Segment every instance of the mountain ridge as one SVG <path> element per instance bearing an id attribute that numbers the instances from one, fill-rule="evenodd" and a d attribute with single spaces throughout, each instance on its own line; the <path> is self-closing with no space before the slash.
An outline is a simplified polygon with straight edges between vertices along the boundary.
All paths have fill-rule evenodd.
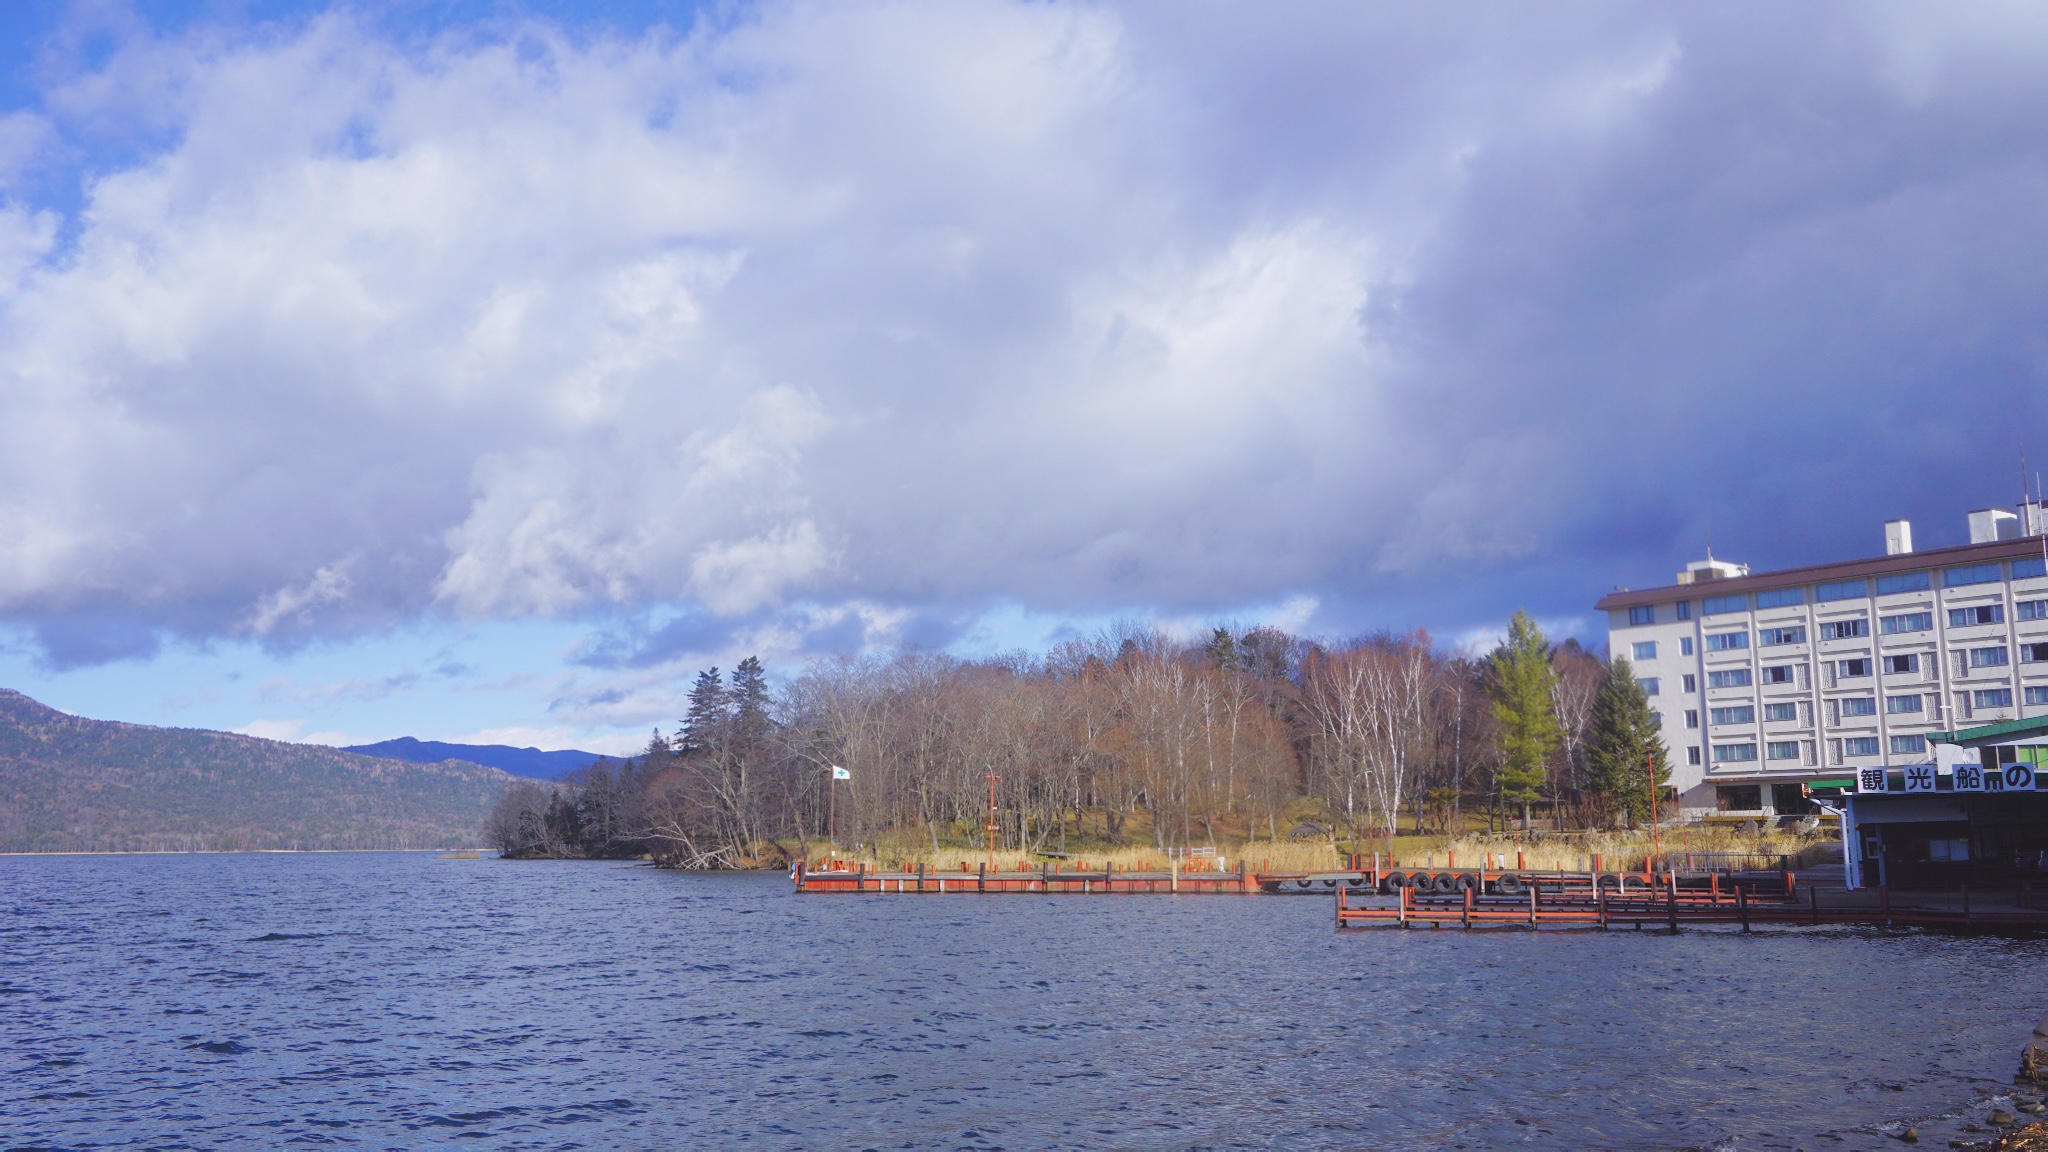
<path id="1" fill-rule="evenodd" d="M 362 755 L 418 763 L 433 763 L 455 760 L 496 768 L 518 777 L 547 781 L 559 781 L 568 773 L 603 758 L 598 754 L 575 750 L 546 751 L 533 747 L 520 748 L 507 745 L 480 745 L 424 740 L 406 736 L 369 744 L 342 747 L 341 751 Z"/>
<path id="2" fill-rule="evenodd" d="M 512 776 L 496 768 L 461 762 L 430 764 L 366 757 L 331 748 L 202 729 L 164 728 L 71 716 L 11 689 L 0 689 L 0 852 L 407 849 L 465 846 L 477 843 L 482 822 Z"/>

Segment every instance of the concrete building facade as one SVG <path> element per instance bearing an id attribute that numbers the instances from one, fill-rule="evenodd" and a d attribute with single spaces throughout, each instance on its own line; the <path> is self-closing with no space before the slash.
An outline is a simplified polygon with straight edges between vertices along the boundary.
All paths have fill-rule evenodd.
<path id="1" fill-rule="evenodd" d="M 1608 616 L 1610 655 L 1630 659 L 1661 722 L 1680 805 L 1690 815 L 1721 813 L 1760 817 L 1809 812 L 1811 798 L 1830 799 L 1855 789 L 1859 771 L 1933 764 L 1944 754 L 1928 733 L 2048 715 L 2048 515 L 2036 504 L 2018 510 L 1990 509 L 1970 514 L 1972 544 L 1915 552 L 1906 522 L 1887 523 L 1885 556 L 1763 573 L 1713 558 L 1690 565 L 1672 586 L 1615 591 L 1596 604 Z"/>

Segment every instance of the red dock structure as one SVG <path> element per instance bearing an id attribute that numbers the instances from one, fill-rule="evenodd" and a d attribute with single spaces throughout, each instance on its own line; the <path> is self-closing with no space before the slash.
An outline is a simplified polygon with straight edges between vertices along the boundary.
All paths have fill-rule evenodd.
<path id="1" fill-rule="evenodd" d="M 1454 895 L 1418 894 L 1412 886 L 1398 889 L 1394 903 L 1353 904 L 1354 892 L 1340 887 L 1335 896 L 1336 927 L 1586 929 L 1661 927 L 1675 933 L 1680 925 L 1729 924 L 1747 931 L 1756 925 L 1844 925 L 2021 931 L 2048 930 L 2048 916 L 2033 909 L 2030 891 L 2015 892 L 2011 908 L 1986 906 L 1981 897 L 1974 908 L 1967 886 L 1958 893 L 1914 893 L 1910 903 L 1895 904 L 1888 889 L 1866 894 L 1835 890 L 1824 903 L 1819 887 L 1796 888 L 1788 872 L 1782 886 L 1722 884 L 1712 876 L 1703 890 L 1695 878 L 1662 873 L 1649 888 L 1627 891 L 1595 874 L 1589 884 L 1571 883 L 1583 877 L 1538 877 L 1521 896 L 1509 897 L 1466 888 Z"/>
<path id="2" fill-rule="evenodd" d="M 1259 892 L 1259 877 L 1241 868 L 1236 872 L 1194 871 L 1141 872 L 1062 870 L 1048 863 L 1035 870 L 1003 871 L 981 866 L 972 871 L 944 871 L 920 865 L 916 870 L 872 871 L 863 865 L 812 871 L 800 862 L 791 872 L 797 893 L 980 894 L 1253 894 Z"/>

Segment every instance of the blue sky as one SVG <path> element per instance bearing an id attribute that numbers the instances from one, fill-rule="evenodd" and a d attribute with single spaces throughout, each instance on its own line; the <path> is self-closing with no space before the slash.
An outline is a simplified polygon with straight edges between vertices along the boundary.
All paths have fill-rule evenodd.
<path id="1" fill-rule="evenodd" d="M 1965 511 L 2017 497 L 2022 449 L 2039 459 L 2048 260 L 2048 18 L 2029 5 L 1437 6 L 991 3 L 27 3 L 0 10 L 0 433 L 0 682 L 84 715 L 342 741 L 408 735 L 623 750 L 672 725 L 691 674 L 756 652 L 785 672 L 832 651 L 1035 647 L 1118 620 L 1276 622 L 1321 635 L 1424 627 L 1454 643 L 1487 637 L 1515 607 L 1598 642 L 1590 603 L 1611 586 L 1658 584 L 1703 549 L 1770 568 L 1876 552 L 1884 519 L 1910 517 L 1922 547 L 1962 541 Z"/>

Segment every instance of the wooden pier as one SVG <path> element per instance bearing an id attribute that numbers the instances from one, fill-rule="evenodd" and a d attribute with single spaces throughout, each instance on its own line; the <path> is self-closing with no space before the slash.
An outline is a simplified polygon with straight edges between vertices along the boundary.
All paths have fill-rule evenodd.
<path id="1" fill-rule="evenodd" d="M 1258 874 L 1246 872 L 1195 871 L 1131 872 L 1105 870 L 1062 869 L 1048 863 L 1035 870 L 1002 871 L 982 865 L 973 870 L 947 871 L 919 866 L 916 870 L 872 871 L 861 865 L 814 871 L 799 863 L 791 873 L 797 893 L 956 894 L 1050 894 L 1092 895 L 1133 894 L 1255 894 L 1260 890 Z"/>
<path id="2" fill-rule="evenodd" d="M 1648 888 L 1631 892 L 1618 890 L 1595 876 L 1592 883 L 1555 883 L 1543 876 L 1514 898 L 1468 888 L 1454 895 L 1418 894 L 1413 887 L 1399 888 L 1391 905 L 1384 898 L 1357 904 L 1355 891 L 1338 887 L 1335 896 L 1335 924 L 1340 928 L 1587 929 L 1598 930 L 1660 928 L 1675 933 L 1681 925 L 1735 924 L 1745 932 L 1758 925 L 1845 925 L 2035 932 L 2048 929 L 2048 915 L 2033 909 L 2030 891 L 2014 893 L 2011 906 L 1991 906 L 1980 896 L 1974 907 L 1967 886 L 1958 893 L 1915 893 L 1896 902 L 1886 888 L 1865 892 L 1830 891 L 1825 900 L 1817 886 L 1796 887 L 1789 873 L 1775 892 L 1764 885 L 1724 884 L 1712 876 L 1703 890 L 1696 878 L 1663 873 Z"/>

